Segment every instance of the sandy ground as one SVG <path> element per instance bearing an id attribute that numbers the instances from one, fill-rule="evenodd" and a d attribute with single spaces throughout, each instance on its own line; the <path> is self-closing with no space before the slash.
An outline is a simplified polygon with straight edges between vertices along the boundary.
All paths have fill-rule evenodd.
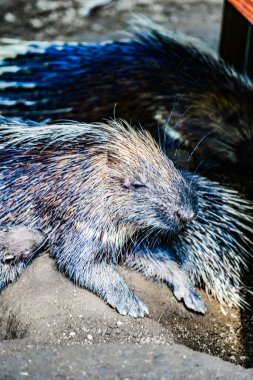
<path id="1" fill-rule="evenodd" d="M 120 316 L 97 297 L 73 285 L 55 270 L 52 260 L 45 256 L 36 260 L 19 281 L 0 294 L 0 379 L 46 379 L 50 378 L 63 379 L 103 378 L 128 379 L 144 378 L 151 379 L 204 379 L 248 379 L 253 378 L 253 370 L 245 370 L 211 356 L 196 353 L 185 347 L 177 344 L 183 344 L 195 350 L 218 356 L 231 362 L 253 367 L 253 320 L 252 313 L 222 308 L 214 301 L 204 296 L 208 310 L 204 317 L 186 311 L 182 304 L 177 303 L 169 290 L 164 287 L 145 281 L 137 274 L 124 271 L 123 274 L 131 287 L 146 303 L 150 310 L 150 317 L 138 320 Z M 205 1 L 189 0 L 174 1 L 164 0 L 153 2 L 149 0 L 95 0 L 86 1 L 78 0 L 30 0 L 0 0 L 0 37 L 21 38 L 31 40 L 60 40 L 98 41 L 119 36 L 117 31 L 128 29 L 127 22 L 133 13 L 143 13 L 162 25 L 202 38 L 214 49 L 218 46 L 222 7 L 221 0 L 209 0 Z"/>

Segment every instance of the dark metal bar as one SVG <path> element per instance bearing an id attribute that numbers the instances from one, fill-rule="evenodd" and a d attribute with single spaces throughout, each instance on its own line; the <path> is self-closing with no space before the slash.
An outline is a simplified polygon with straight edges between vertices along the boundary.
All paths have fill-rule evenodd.
<path id="1" fill-rule="evenodd" d="M 227 63 L 231 65 L 236 68 L 239 72 L 246 73 L 248 70 L 248 66 L 250 62 L 252 63 L 252 30 L 251 25 L 246 18 L 244 18 L 227 0 L 224 4 L 223 14 L 223 18 L 221 35 L 220 44 L 220 55 L 224 60 Z"/>
<path id="2" fill-rule="evenodd" d="M 246 62 L 247 57 L 245 57 L 246 50 L 248 43 L 248 30 L 250 23 L 226 0 L 224 4 L 223 14 L 223 18 L 221 34 L 220 45 L 220 55 L 224 60 L 227 63 L 235 67 L 239 72 L 244 72 L 247 65 Z"/>

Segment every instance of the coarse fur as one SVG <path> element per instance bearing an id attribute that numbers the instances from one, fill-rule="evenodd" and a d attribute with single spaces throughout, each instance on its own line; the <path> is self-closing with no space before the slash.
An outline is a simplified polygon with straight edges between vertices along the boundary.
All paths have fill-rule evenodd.
<path id="1" fill-rule="evenodd" d="M 129 257 L 132 264 L 142 252 L 141 247 L 144 243 L 148 253 L 144 256 L 153 264 L 154 276 L 168 282 L 178 300 L 183 300 L 188 308 L 204 313 L 205 309 L 204 303 L 194 290 L 187 277 L 177 261 L 171 255 L 169 250 L 163 249 L 162 258 L 156 255 L 151 244 L 148 244 L 148 236 L 154 234 L 157 240 L 160 234 L 170 235 L 176 232 L 187 222 L 191 221 L 196 211 L 196 199 L 188 183 L 165 155 L 147 132 L 133 130 L 127 123 L 112 121 L 106 124 L 37 125 L 1 118 L 0 123 L 1 158 L 0 177 L 1 185 L 0 202 L 0 221 L 2 225 L 24 225 L 32 229 L 39 230 L 46 234 L 51 252 L 60 270 L 78 285 L 94 292 L 122 314 L 143 317 L 148 308 L 132 292 L 116 270 L 116 265 Z"/>
<path id="2" fill-rule="evenodd" d="M 198 286 L 204 286 L 207 292 L 211 294 L 218 299 L 221 304 L 226 304 L 230 306 L 238 306 L 244 308 L 247 304 L 247 297 L 252 294 L 253 286 L 250 271 L 252 265 L 253 251 L 253 206 L 252 202 L 247 200 L 236 191 L 226 186 L 222 186 L 217 182 L 208 180 L 201 176 L 188 173 L 183 174 L 191 182 L 191 186 L 198 196 L 198 212 L 197 217 L 180 232 L 173 243 L 173 247 L 178 257 L 188 257 L 184 262 L 183 267 L 187 272 L 194 284 Z M 248 285 L 245 285 L 245 280 Z"/>
<path id="3" fill-rule="evenodd" d="M 1 118 L 1 146 L 2 164 L 1 211 L 0 220 L 2 224 L 15 223 L 28 224 L 30 228 L 37 228 L 50 235 L 49 244 L 60 270 L 67 274 L 74 282 L 95 292 L 123 314 L 142 316 L 147 309 L 131 292 L 115 270 L 115 264 L 122 264 L 140 271 L 147 277 L 168 283 L 178 300 L 183 300 L 189 308 L 204 312 L 203 303 L 190 284 L 191 282 L 203 286 L 222 303 L 244 307 L 250 290 L 244 283 L 249 261 L 252 260 L 252 235 L 253 205 L 233 190 L 194 174 L 184 172 L 181 177 L 170 161 L 166 159 L 146 133 L 135 131 L 114 121 L 107 125 L 82 125 L 73 123 L 69 125 L 27 125 L 16 119 Z M 196 217 L 178 233 L 173 234 L 178 229 L 180 222 L 190 221 L 196 209 L 195 193 L 198 197 L 198 209 Z M 149 190 L 144 186 L 152 186 Z"/>
<path id="4" fill-rule="evenodd" d="M 158 126 L 165 130 L 167 149 L 184 149 L 197 159 L 196 166 L 202 161 L 206 168 L 217 167 L 233 169 L 239 167 L 239 175 L 253 167 L 253 89 L 252 82 L 229 67 L 201 44 L 191 39 L 164 30 L 147 19 L 140 18 L 133 23 L 134 32 L 127 39 L 96 44 L 70 43 L 17 42 L 12 44 L 8 41 L 2 46 L 2 61 L 0 65 L 0 111 L 3 115 L 27 117 L 34 119 L 42 119 L 46 117 L 58 119 L 62 118 L 90 122 L 98 121 L 116 115 L 148 128 L 156 135 Z"/>

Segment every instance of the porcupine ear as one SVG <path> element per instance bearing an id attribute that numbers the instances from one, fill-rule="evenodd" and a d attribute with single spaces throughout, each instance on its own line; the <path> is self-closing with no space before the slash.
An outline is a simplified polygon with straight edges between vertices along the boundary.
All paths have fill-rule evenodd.
<path id="1" fill-rule="evenodd" d="M 107 160 L 107 164 L 109 168 L 113 168 L 119 161 L 117 157 L 113 154 L 112 154 L 107 151 L 106 154 Z"/>

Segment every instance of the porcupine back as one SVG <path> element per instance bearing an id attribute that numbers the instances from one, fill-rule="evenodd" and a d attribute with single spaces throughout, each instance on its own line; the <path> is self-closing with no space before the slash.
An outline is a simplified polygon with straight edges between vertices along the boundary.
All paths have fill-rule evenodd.
<path id="1" fill-rule="evenodd" d="M 3 115 L 28 117 L 33 119 L 50 118 L 61 118 L 92 122 L 115 115 L 142 124 L 144 128 L 150 128 L 155 136 L 159 124 L 165 129 L 168 146 L 175 148 L 184 146 L 189 152 L 193 151 L 209 166 L 225 165 L 230 168 L 236 166 L 240 166 L 240 171 L 253 165 L 252 145 L 253 95 L 252 83 L 245 77 L 238 74 L 207 50 L 200 47 L 187 38 L 179 38 L 148 21 L 137 21 L 137 31 L 127 40 L 108 42 L 98 44 L 68 43 L 50 43 L 34 42 L 2 45 L 2 61 L 0 65 L 0 111 Z"/>

